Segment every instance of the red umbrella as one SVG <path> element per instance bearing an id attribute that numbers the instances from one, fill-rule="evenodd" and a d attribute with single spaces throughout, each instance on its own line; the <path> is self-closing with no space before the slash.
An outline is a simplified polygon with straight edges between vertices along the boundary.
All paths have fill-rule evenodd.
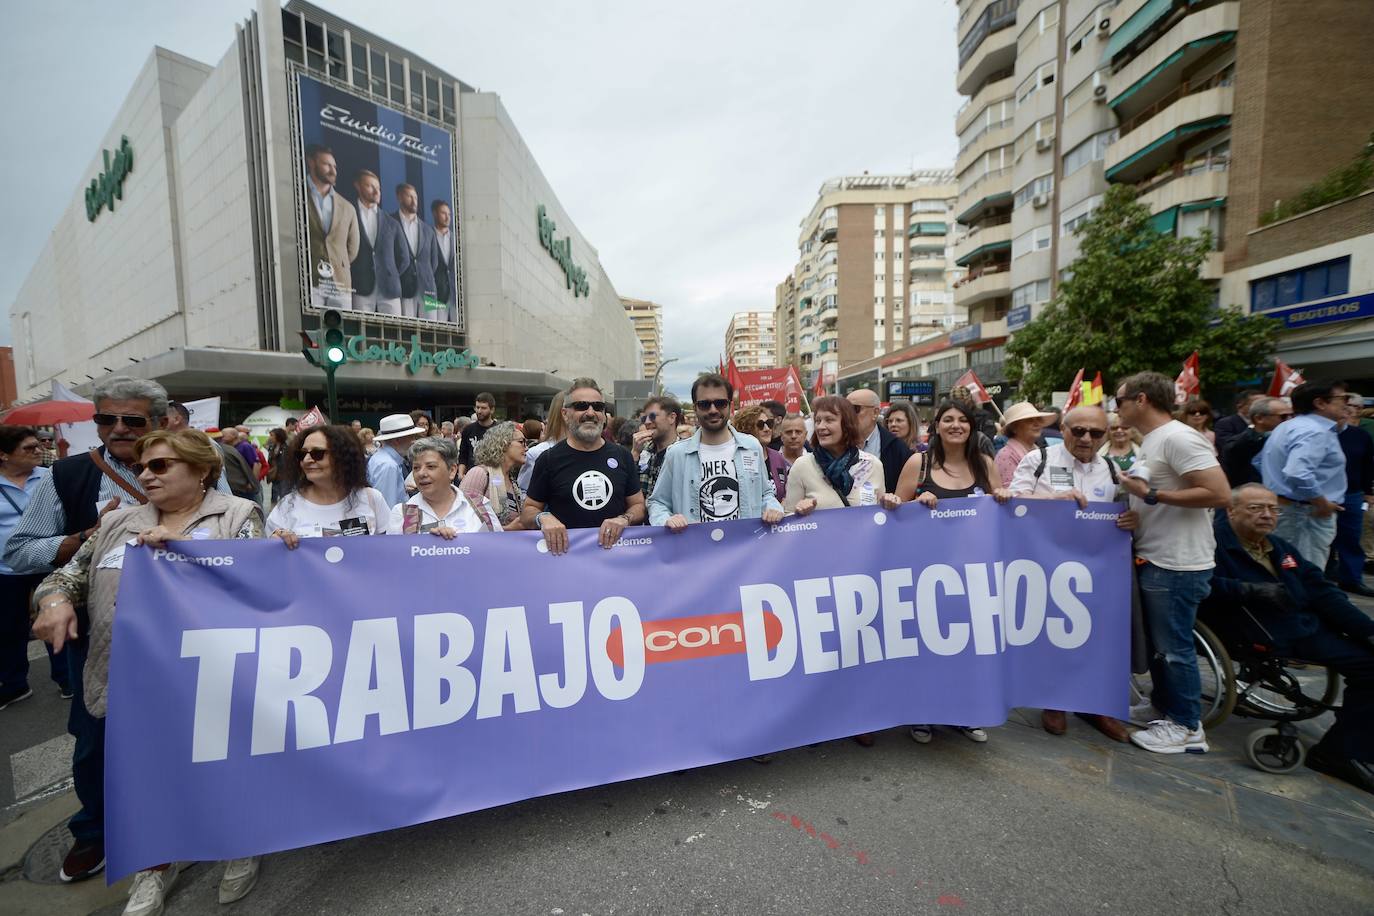
<path id="1" fill-rule="evenodd" d="M 50 426 L 61 423 L 72 423 L 90 421 L 95 413 L 94 403 L 81 401 L 61 401 L 45 400 L 11 409 L 0 417 L 0 421 L 10 425 Z"/>

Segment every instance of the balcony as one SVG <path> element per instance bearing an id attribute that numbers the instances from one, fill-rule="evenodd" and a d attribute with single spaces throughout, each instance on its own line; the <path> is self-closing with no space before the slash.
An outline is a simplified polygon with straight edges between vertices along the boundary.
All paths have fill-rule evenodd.
<path id="1" fill-rule="evenodd" d="M 1225 44 L 1235 40 L 1239 17 L 1240 2 L 1226 2 L 1197 11 L 1178 21 L 1170 30 L 1109 78 L 1109 105 L 1121 119 L 1133 118 L 1179 83 L 1182 74 L 1193 69 L 1199 62 Z"/>
<path id="2" fill-rule="evenodd" d="M 958 47 L 958 62 L 959 70 L 957 88 L 962 95 L 969 95 L 992 74 L 1014 65 L 1017 35 L 1011 27 L 1016 23 L 1016 13 L 1020 0 L 997 0 L 987 6 L 960 40 Z"/>
<path id="3" fill-rule="evenodd" d="M 1229 126 L 1233 109 L 1233 80 L 1229 77 L 1207 80 L 1200 87 L 1185 83 L 1133 119 L 1122 124 L 1118 137 L 1106 150 L 1104 165 L 1106 179 L 1116 182 L 1135 182 L 1147 178 L 1178 157 L 1181 147 L 1201 141 L 1206 134 Z"/>
<path id="4" fill-rule="evenodd" d="M 1011 287 L 1011 274 L 1008 264 L 997 264 L 972 273 L 954 285 L 955 306 L 966 308 L 991 299 L 1010 295 Z"/>
<path id="5" fill-rule="evenodd" d="M 962 188 L 956 202 L 957 221 L 967 225 L 977 220 L 982 213 L 990 207 L 1003 205 L 1010 207 L 1012 200 L 1012 170 L 1009 166 L 986 173 Z"/>
<path id="6" fill-rule="evenodd" d="M 1188 202 L 1224 198 L 1228 195 L 1229 156 L 1223 155 L 1176 163 L 1150 178 L 1135 184 L 1139 202 L 1149 207 L 1152 213 L 1159 213 Z"/>
<path id="7" fill-rule="evenodd" d="M 988 151 L 1011 144 L 1014 140 L 1012 119 L 1007 119 L 988 126 L 969 140 L 958 152 L 955 167 L 956 175 L 966 169 Z"/>
<path id="8" fill-rule="evenodd" d="M 822 243 L 831 242 L 837 240 L 838 228 L 834 221 L 827 222 L 820 230 L 819 239 Z"/>
<path id="9" fill-rule="evenodd" d="M 1015 89 L 1014 76 L 1014 68 L 991 75 L 972 97 L 965 102 L 956 115 L 956 134 L 960 134 L 991 104 L 1011 97 Z"/>
<path id="10" fill-rule="evenodd" d="M 972 261 L 982 259 L 997 252 L 1009 252 L 1011 244 L 1011 220 L 1010 216 L 996 218 L 969 230 L 954 246 L 955 264 L 959 266 L 968 266 Z"/>

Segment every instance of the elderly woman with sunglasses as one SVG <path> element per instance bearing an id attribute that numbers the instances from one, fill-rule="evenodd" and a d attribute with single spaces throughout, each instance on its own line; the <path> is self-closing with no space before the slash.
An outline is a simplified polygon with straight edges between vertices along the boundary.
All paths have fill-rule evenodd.
<path id="1" fill-rule="evenodd" d="M 745 408 L 736 413 L 733 419 L 733 425 L 739 432 L 752 435 L 758 439 L 764 451 L 769 476 L 772 481 L 779 503 L 785 499 L 788 475 L 791 465 L 779 451 L 770 447 L 775 429 L 780 425 L 781 421 L 775 418 L 771 411 L 760 405 Z"/>
<path id="2" fill-rule="evenodd" d="M 126 547 L 132 538 L 137 544 L 160 547 L 177 540 L 260 538 L 263 533 L 262 513 L 256 502 L 216 492 L 214 485 L 221 473 L 220 455 L 211 440 L 199 430 L 187 429 L 175 431 L 157 430 L 138 439 L 133 448 L 134 462 L 130 465 L 149 502 L 117 510 L 105 515 L 95 536 L 89 537 L 66 565 L 49 575 L 37 588 L 36 597 L 40 612 L 33 631 L 57 649 L 77 635 L 77 607 L 85 606 L 89 620 L 89 643 L 83 683 L 85 707 L 92 716 L 103 720 L 107 712 L 108 669 L 118 593 Z M 138 872 L 131 886 L 126 913 L 160 912 L 162 901 L 179 873 L 178 862 Z M 229 861 L 218 890 L 221 904 L 245 897 L 257 881 L 258 857 Z M 123 613 L 151 613 L 156 609 L 134 607 Z"/>
<path id="3" fill-rule="evenodd" d="M 290 549 L 296 549 L 301 537 L 387 534 L 392 507 L 380 491 L 368 486 L 367 459 L 360 439 L 349 426 L 329 425 L 313 428 L 295 438 L 295 446 L 286 452 L 282 472 L 288 480 L 294 481 L 295 489 L 274 506 L 267 520 L 267 528 L 272 537 L 283 540 Z"/>

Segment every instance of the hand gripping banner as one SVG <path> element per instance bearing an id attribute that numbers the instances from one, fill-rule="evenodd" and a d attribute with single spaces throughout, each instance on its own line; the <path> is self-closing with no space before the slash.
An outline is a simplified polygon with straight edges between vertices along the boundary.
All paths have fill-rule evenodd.
<path id="1" fill-rule="evenodd" d="M 979 497 L 886 511 L 870 506 L 814 513 L 768 529 L 756 520 L 697 525 L 675 536 L 660 528 L 632 528 L 612 550 L 597 547 L 595 531 L 573 531 L 568 555 L 549 556 L 536 533 L 315 539 L 290 552 L 278 541 L 186 541 L 166 549 L 130 548 L 124 561 L 111 664 L 106 776 L 107 847 L 112 881 L 141 867 L 174 860 L 217 860 L 259 854 L 395 828 L 542 795 L 740 758 L 909 723 L 997 725 L 1015 705 L 1126 716 L 1129 663 L 1129 535 L 1115 527 L 1118 505 L 1029 500 L 1005 506 Z"/>

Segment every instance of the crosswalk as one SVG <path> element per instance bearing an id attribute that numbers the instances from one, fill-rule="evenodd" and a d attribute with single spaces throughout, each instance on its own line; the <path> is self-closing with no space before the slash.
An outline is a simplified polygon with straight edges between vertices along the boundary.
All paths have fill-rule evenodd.
<path id="1" fill-rule="evenodd" d="M 68 791 L 72 784 L 70 767 L 75 738 L 65 732 L 70 701 L 61 700 L 49 676 L 48 659 L 42 642 L 35 640 L 29 643 L 26 654 L 30 662 L 30 683 L 35 696 L 0 712 L 0 761 L 8 761 L 8 780 L 0 776 L 0 825 L 6 823 L 27 809 Z"/>

